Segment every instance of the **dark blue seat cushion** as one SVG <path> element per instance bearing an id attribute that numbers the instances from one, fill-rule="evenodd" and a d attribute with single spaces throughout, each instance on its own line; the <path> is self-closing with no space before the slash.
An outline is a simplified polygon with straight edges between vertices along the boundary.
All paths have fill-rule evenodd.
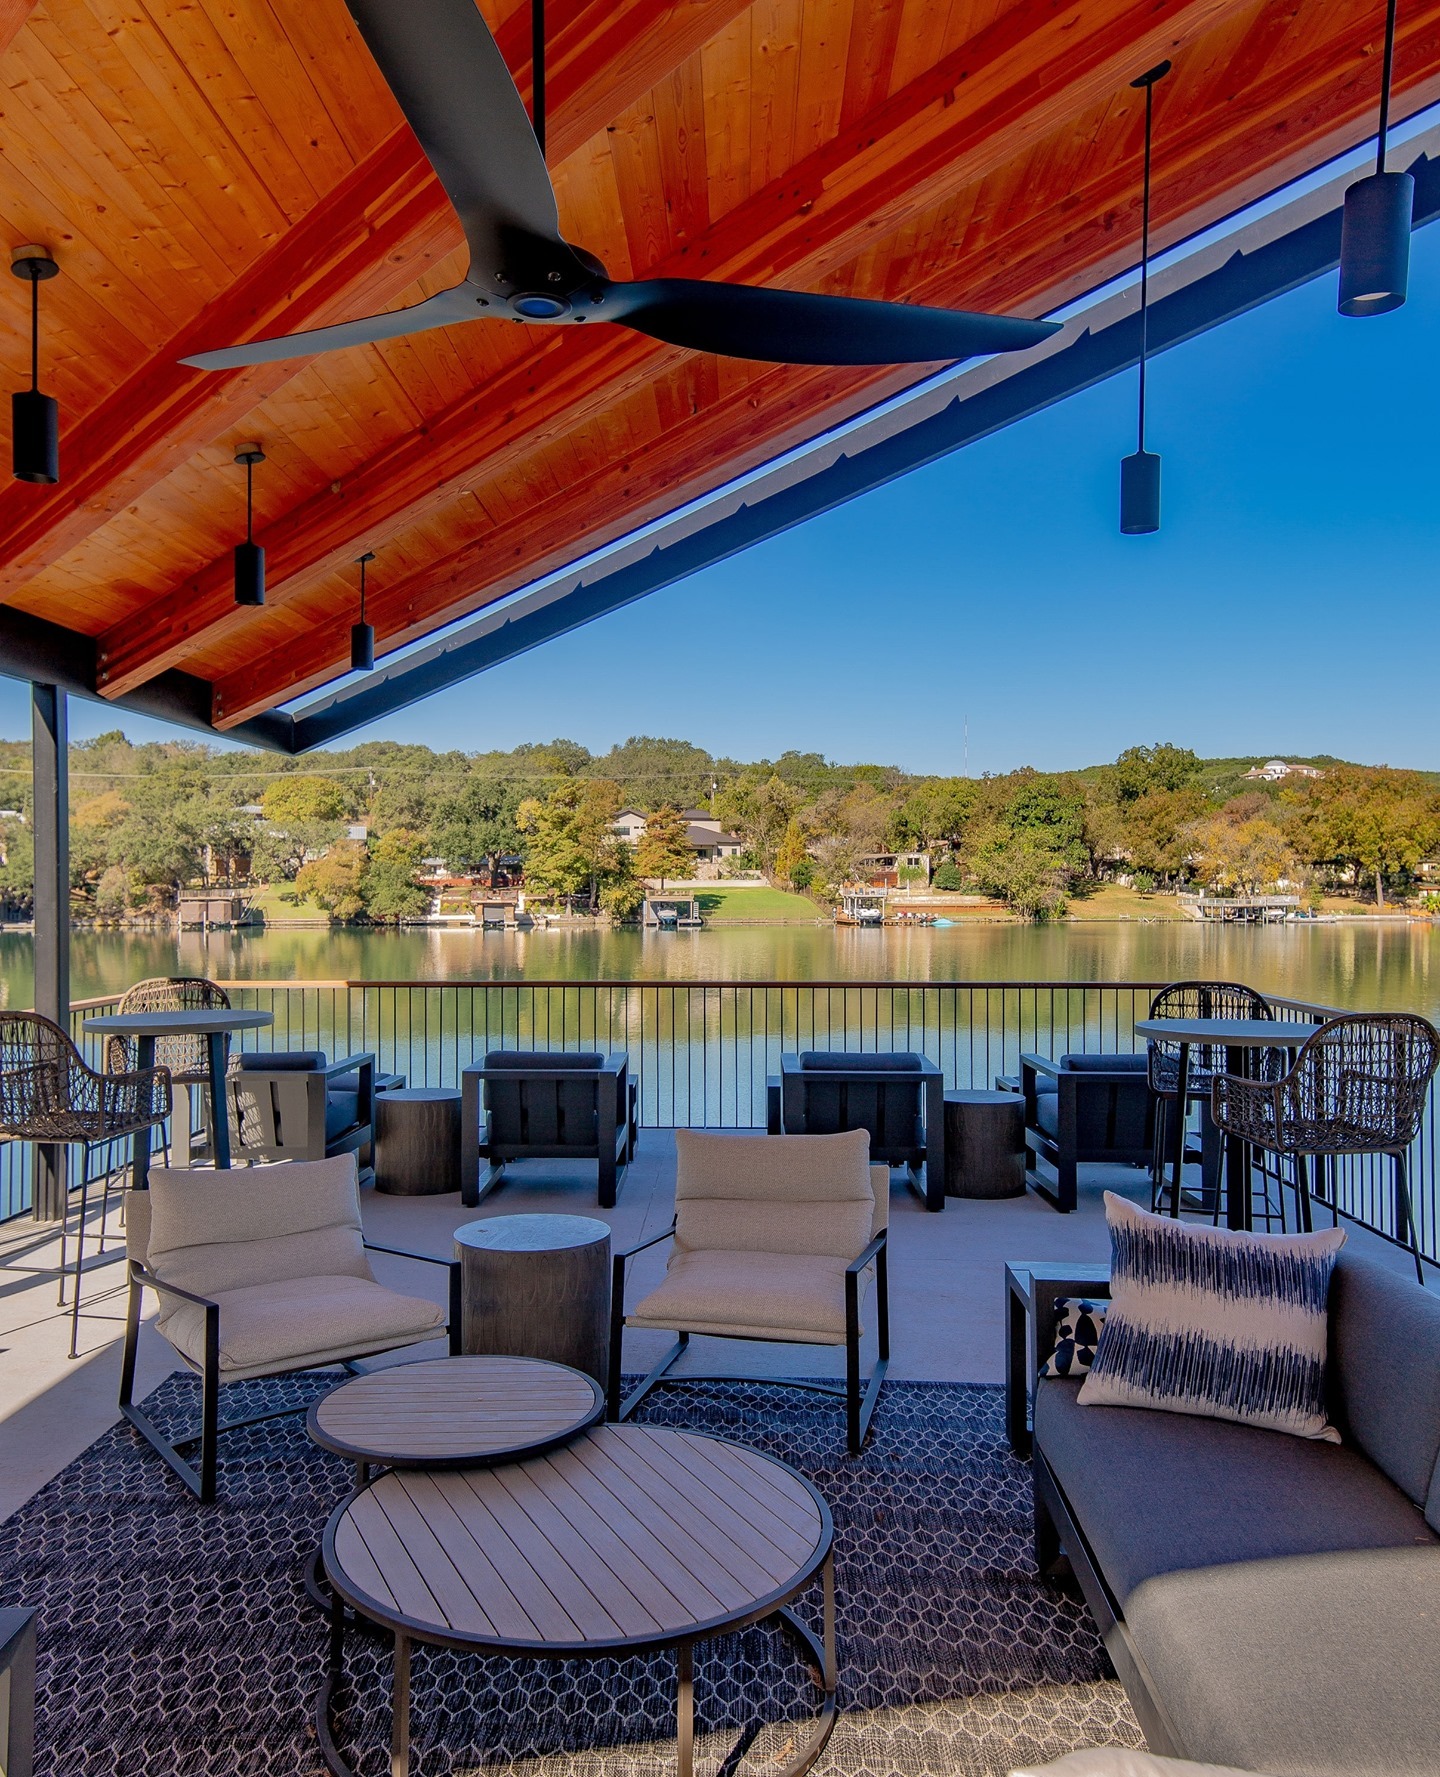
<path id="1" fill-rule="evenodd" d="M 801 1070 L 809 1072 L 850 1072 L 854 1071 L 912 1073 L 922 1071 L 922 1057 L 915 1053 L 903 1052 L 878 1053 L 816 1052 L 800 1052 L 799 1059 Z"/>
<path id="2" fill-rule="evenodd" d="M 328 1065 L 326 1053 L 319 1051 L 282 1051 L 276 1052 L 255 1050 L 241 1052 L 238 1058 L 240 1071 L 314 1071 L 323 1069 Z"/>
<path id="3" fill-rule="evenodd" d="M 332 1091 L 327 1094 L 325 1132 L 327 1142 L 353 1129 L 359 1121 L 359 1096 L 356 1092 Z"/>

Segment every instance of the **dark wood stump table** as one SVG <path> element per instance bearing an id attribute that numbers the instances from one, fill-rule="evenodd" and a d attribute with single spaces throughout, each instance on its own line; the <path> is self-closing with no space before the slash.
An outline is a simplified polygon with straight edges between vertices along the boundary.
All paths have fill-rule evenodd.
<path id="1" fill-rule="evenodd" d="M 994 1199 L 1022 1196 L 1026 1189 L 1023 1100 L 1007 1090 L 976 1090 L 946 1091 L 945 1096 L 945 1194 L 956 1197 Z"/>
<path id="2" fill-rule="evenodd" d="M 578 1369 L 604 1386 L 608 1371 L 611 1274 L 609 1225 L 595 1218 L 566 1215 L 518 1214 L 480 1219 L 457 1228 L 454 1238 L 462 1264 L 462 1348 L 465 1352 L 537 1357 Z"/>
<path id="3" fill-rule="evenodd" d="M 377 1190 L 385 1194 L 417 1195 L 459 1192 L 460 1184 L 461 1097 L 459 1089 L 398 1087 L 376 1092 L 374 1104 L 374 1163 Z"/>
<path id="4" fill-rule="evenodd" d="M 322 1754 L 336 1777 L 352 1777 L 330 1728 L 332 1704 L 343 1681 L 345 1605 L 394 1633 L 391 1777 L 409 1777 L 411 1643 L 547 1660 L 614 1659 L 676 1649 L 678 1777 L 694 1777 L 693 1665 L 695 1644 L 774 1616 L 798 1640 L 820 1681 L 823 1706 L 807 1741 L 774 1777 L 798 1777 L 818 1759 L 835 1724 L 837 1680 L 831 1516 L 817 1489 L 787 1465 L 730 1442 L 693 1432 L 626 1425 L 597 1427 L 547 1455 L 488 1469 L 392 1471 L 362 1489 L 332 1515 L 324 1533 L 324 1562 L 334 1590 L 329 1671 L 316 1697 L 315 1718 Z M 786 1606 L 819 1574 L 823 1580 L 823 1627 L 819 1637 Z"/>

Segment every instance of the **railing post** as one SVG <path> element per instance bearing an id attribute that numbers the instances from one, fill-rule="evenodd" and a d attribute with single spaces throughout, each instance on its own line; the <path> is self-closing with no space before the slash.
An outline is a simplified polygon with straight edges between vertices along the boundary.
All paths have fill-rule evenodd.
<path id="1" fill-rule="evenodd" d="M 70 889 L 68 817 L 68 714 L 66 693 L 55 685 L 32 684 L 32 791 L 34 858 L 34 939 L 35 1009 L 68 1031 L 70 1011 Z M 65 1148 L 41 1143 L 35 1149 L 33 1216 L 36 1221 L 58 1221 L 63 1214 L 65 1191 Z"/>

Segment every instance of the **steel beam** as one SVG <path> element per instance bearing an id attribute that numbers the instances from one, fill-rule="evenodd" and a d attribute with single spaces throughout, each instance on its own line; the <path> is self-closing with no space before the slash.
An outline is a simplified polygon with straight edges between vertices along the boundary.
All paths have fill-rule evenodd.
<path id="1" fill-rule="evenodd" d="M 66 692 L 53 684 L 32 684 L 32 829 L 34 848 L 34 1004 L 37 1011 L 68 1029 L 70 1005 L 70 894 L 68 794 L 68 713 Z M 33 1212 L 35 1220 L 58 1220 L 63 1215 L 66 1149 L 43 1143 L 35 1149 Z"/>

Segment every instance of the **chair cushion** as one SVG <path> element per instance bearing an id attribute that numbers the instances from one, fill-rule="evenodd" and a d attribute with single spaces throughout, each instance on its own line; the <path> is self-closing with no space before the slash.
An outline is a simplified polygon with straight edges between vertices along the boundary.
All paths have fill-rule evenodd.
<path id="1" fill-rule="evenodd" d="M 1347 1252 L 1337 1262 L 1330 1298 L 1330 1344 L 1334 1390 L 1341 1421 L 1348 1436 L 1413 1500 L 1423 1505 L 1430 1495 L 1427 1517 L 1433 1529 L 1440 1530 L 1440 1490 L 1434 1479 L 1440 1445 L 1440 1299 L 1410 1278 Z"/>
<path id="2" fill-rule="evenodd" d="M 328 1065 L 326 1051 L 268 1051 L 254 1050 L 238 1052 L 235 1058 L 239 1071 L 321 1071 Z"/>
<path id="3" fill-rule="evenodd" d="M 1440 1546 L 1326 1553 L 1200 1568 L 1159 1577 L 1141 1586 L 1126 1605 L 1130 1632 L 1182 1745 L 1193 1756 L 1283 1777 L 1436 1777 L 1440 1772 L 1440 1607 Z"/>
<path id="4" fill-rule="evenodd" d="M 207 1297 L 257 1284 L 326 1276 L 347 1276 L 369 1280 L 372 1274 L 364 1252 L 354 1154 L 313 1162 L 292 1162 L 226 1172 L 156 1169 L 150 1173 L 148 1263 L 163 1279 Z"/>
<path id="5" fill-rule="evenodd" d="M 1157 1575 L 1224 1564 L 1307 1557 L 1346 1550 L 1440 1547 L 1418 1508 L 1357 1449 L 1239 1424 L 1137 1408 L 1079 1406 L 1080 1384 L 1073 1380 L 1041 1379 L 1036 1390 L 1035 1437 L 1127 1618 L 1131 1593 Z"/>
<path id="6" fill-rule="evenodd" d="M 915 1073 L 921 1071 L 924 1058 L 912 1052 L 861 1053 L 857 1052 L 800 1052 L 799 1059 L 801 1070 L 809 1072 L 892 1072 Z"/>
<path id="7" fill-rule="evenodd" d="M 825 1136 L 720 1134 L 677 1129 L 676 1249 L 828 1256 L 847 1264 L 866 1247 L 877 1224 L 877 1187 L 869 1162 L 869 1136 L 863 1129 Z"/>
<path id="8" fill-rule="evenodd" d="M 1061 1056 L 1060 1066 L 1063 1070 L 1075 1072 L 1132 1073 L 1143 1075 L 1147 1074 L 1147 1058 L 1145 1054 L 1116 1053 L 1072 1053 Z"/>
<path id="9" fill-rule="evenodd" d="M 1058 1097 L 1058 1089 L 1052 1081 L 1049 1091 L 1042 1089 L 1037 1092 L 1034 1115 L 1035 1125 L 1058 1142 L 1060 1117 Z"/>
<path id="10" fill-rule="evenodd" d="M 535 1069 L 577 1069 L 594 1071 L 603 1065 L 605 1057 L 597 1052 L 533 1051 L 491 1051 L 485 1057 L 485 1068 L 490 1069 L 518 1070 Z"/>
<path id="11" fill-rule="evenodd" d="M 805 1256 L 749 1250 L 677 1251 L 673 1253 L 663 1282 L 637 1305 L 627 1324 L 693 1332 L 836 1345 L 844 1341 L 844 1276 L 847 1260 L 833 1256 Z"/>
<path id="12" fill-rule="evenodd" d="M 1326 1415 L 1327 1299 L 1335 1258 L 1347 1235 L 1339 1228 L 1309 1234 L 1270 1235 L 1188 1225 L 1140 1208 L 1110 1191 L 1104 1201 L 1112 1242 L 1111 1302 L 1093 1365 L 1080 1394 L 1081 1405 L 1147 1407 L 1243 1422 L 1303 1437 L 1339 1440 Z"/>
<path id="13" fill-rule="evenodd" d="M 1087 1749 L 1066 1755 L 1052 1764 L 1013 1771 L 1009 1777 L 1245 1777 L 1234 1768 L 1167 1758 L 1123 1747 L 1106 1746 Z"/>
<path id="14" fill-rule="evenodd" d="M 359 1097 L 357 1091 L 329 1091 L 327 1095 L 325 1119 L 325 1134 L 327 1143 L 354 1129 L 359 1121 Z"/>
<path id="15" fill-rule="evenodd" d="M 438 1334 L 445 1322 L 445 1312 L 429 1300 L 401 1294 L 364 1277 L 318 1276 L 261 1283 L 216 1294 L 219 1311 L 220 1367 L 222 1375 L 265 1373 L 389 1348 Z M 158 1329 L 196 1367 L 203 1365 L 204 1310 L 186 1302 L 166 1308 L 163 1297 Z"/>

